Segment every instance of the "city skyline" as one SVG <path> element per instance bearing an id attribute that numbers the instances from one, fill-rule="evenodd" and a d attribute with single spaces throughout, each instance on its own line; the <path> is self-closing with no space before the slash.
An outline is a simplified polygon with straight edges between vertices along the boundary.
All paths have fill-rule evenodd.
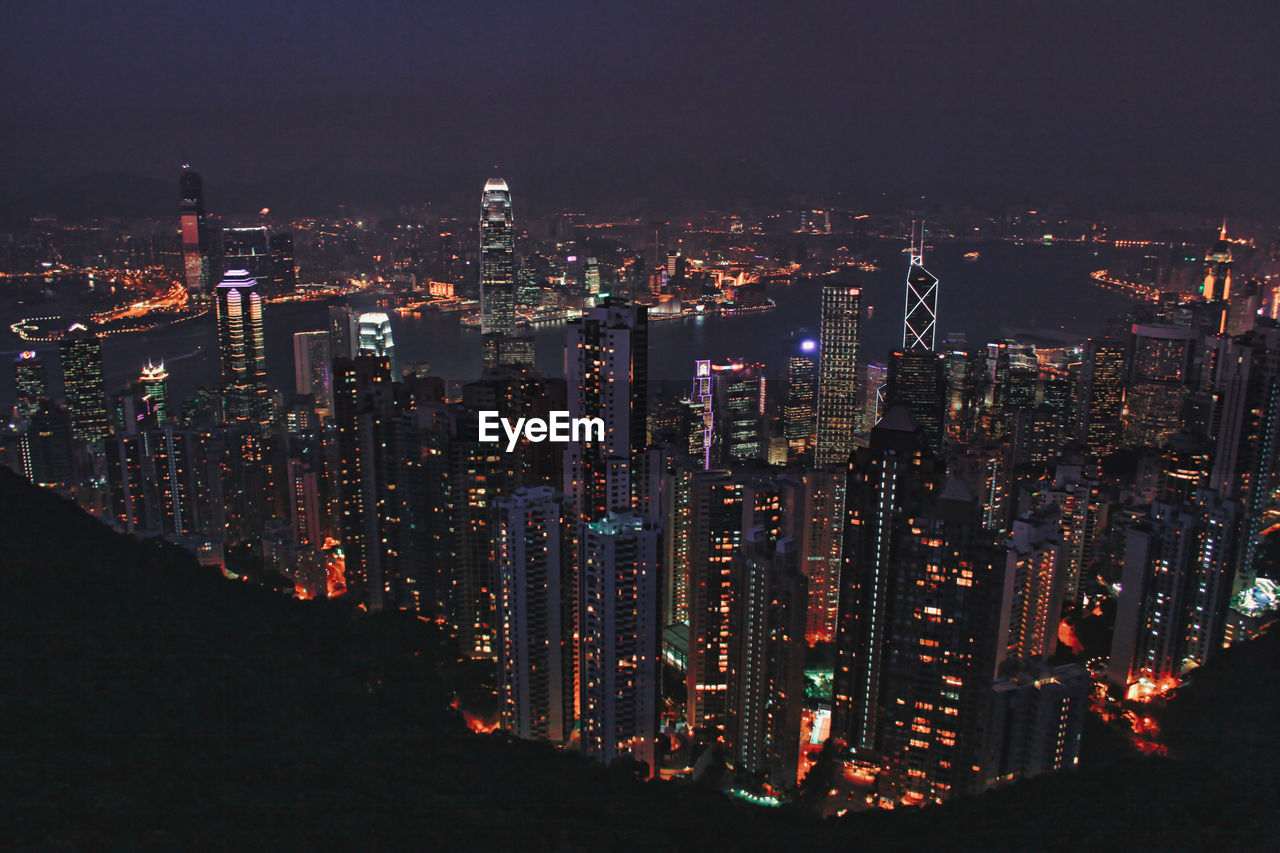
<path id="1" fill-rule="evenodd" d="M 0 71 L 25 82 L 0 93 L 13 144 L 0 154 L 0 476 L 5 638 L 18 652 L 2 660 L 20 739 L 1 808 L 20 845 L 366 847 L 440 845 L 450 848 L 835 848 L 914 825 L 888 846 L 1101 848 L 1141 838 L 1146 845 L 1270 850 L 1263 794 L 1274 787 L 1276 687 L 1266 677 L 1280 642 L 1280 180 L 1277 129 L 1257 114 L 1280 95 L 1268 50 L 1280 13 L 1244 0 L 1217 12 L 1218 27 L 1147 4 L 737 4 L 431 8 L 395 3 L 132 8 L 114 17 L 78 0 L 7 12 Z"/>

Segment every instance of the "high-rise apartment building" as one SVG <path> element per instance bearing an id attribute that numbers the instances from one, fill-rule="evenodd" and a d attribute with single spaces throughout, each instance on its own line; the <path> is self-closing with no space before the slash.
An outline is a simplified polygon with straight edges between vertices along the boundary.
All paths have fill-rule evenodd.
<path id="1" fill-rule="evenodd" d="M 561 557 L 561 504 L 553 489 L 545 486 L 518 490 L 494 502 L 497 515 L 497 566 L 500 634 L 500 694 L 503 728 L 518 737 L 562 743 L 568 740 L 574 724 L 572 631 L 566 623 L 572 611 L 564 605 L 571 592 L 563 588 L 565 577 Z"/>
<path id="2" fill-rule="evenodd" d="M 583 754 L 605 764 L 625 755 L 647 765 L 651 774 L 656 772 L 659 683 L 659 572 L 660 532 L 656 524 L 634 513 L 608 513 L 600 519 L 582 523 L 579 529 L 579 671 L 580 741 Z"/>

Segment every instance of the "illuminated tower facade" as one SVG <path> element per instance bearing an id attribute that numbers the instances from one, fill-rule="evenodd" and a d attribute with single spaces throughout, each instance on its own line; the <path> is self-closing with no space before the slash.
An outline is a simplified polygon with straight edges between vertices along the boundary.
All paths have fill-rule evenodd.
<path id="1" fill-rule="evenodd" d="M 480 225 L 480 285 L 482 333 L 508 335 L 513 331 L 515 315 L 514 236 L 511 198 L 507 183 L 499 176 L 486 181 L 483 192 Z"/>
<path id="2" fill-rule="evenodd" d="M 981 790 L 992 687 L 998 661 L 998 643 L 1006 561 L 996 536 L 982 527 L 978 503 L 962 480 L 946 480 L 944 466 L 934 460 L 903 406 L 894 406 L 870 435 L 870 447 L 859 451 L 849 470 L 845 560 L 836 648 L 834 734 L 844 737 L 861 757 L 879 761 L 910 802 L 936 802 Z"/>
<path id="3" fill-rule="evenodd" d="M 1082 437 L 1092 455 L 1101 457 L 1114 452 L 1119 444 L 1124 404 L 1127 347 L 1123 343 L 1105 340 L 1089 340 L 1083 370 L 1083 392 L 1082 411 L 1084 418 Z"/>
<path id="4" fill-rule="evenodd" d="M 497 501 L 497 569 L 499 593 L 501 703 L 503 728 L 519 737 L 564 743 L 573 729 L 573 683 L 571 634 L 564 631 L 567 615 L 562 579 L 561 548 L 561 503 L 550 486 L 519 490 Z"/>
<path id="5" fill-rule="evenodd" d="M 89 443 L 106 438 L 109 432 L 100 340 L 83 325 L 74 324 L 60 341 L 60 358 L 68 411 L 70 415 L 72 436 L 77 441 Z"/>
<path id="6" fill-rule="evenodd" d="M 1206 253 L 1204 265 L 1204 276 L 1201 288 L 1201 295 L 1208 301 L 1220 300 L 1225 302 L 1229 300 L 1231 295 L 1232 281 L 1231 273 L 1233 260 L 1230 245 L 1226 238 L 1226 225 L 1224 221 L 1220 231 L 1219 238 L 1212 248 Z"/>
<path id="7" fill-rule="evenodd" d="M 227 420 L 238 422 L 264 422 L 269 420 L 270 398 L 266 384 L 263 315 L 263 302 L 257 281 L 244 270 L 229 270 L 216 289 L 216 302 L 219 345 Z"/>
<path id="8" fill-rule="evenodd" d="M 914 420 L 921 428 L 927 445 L 935 453 L 940 451 L 945 421 L 946 388 L 944 364 L 940 355 L 935 352 L 937 319 L 938 279 L 923 266 L 924 228 L 920 223 L 918 241 L 914 222 L 906 284 L 902 348 L 891 352 L 885 397 L 889 405 L 897 403 L 906 406 Z"/>
<path id="9" fill-rule="evenodd" d="M 181 209 L 181 234 L 185 284 L 189 293 L 196 296 L 206 294 L 209 288 L 209 270 L 203 186 L 201 175 L 185 166 L 180 181 Z"/>
<path id="10" fill-rule="evenodd" d="M 15 412 L 19 418 L 26 419 L 34 415 L 39 408 L 40 401 L 48 397 L 48 384 L 46 364 L 35 351 L 21 351 L 13 363 L 13 371 L 16 400 Z"/>
<path id="11" fill-rule="evenodd" d="M 816 465 L 845 464 L 854 450 L 854 435 L 860 423 L 858 384 L 859 343 L 861 312 L 861 289 L 845 285 L 825 285 L 822 291 L 818 395 L 817 438 L 814 459 Z"/>
<path id="12" fill-rule="evenodd" d="M 379 312 L 360 314 L 358 322 L 357 356 L 370 355 L 386 358 L 390 364 L 393 378 L 397 377 L 397 363 L 390 319 L 387 314 Z"/>
<path id="13" fill-rule="evenodd" d="M 626 755 L 647 765 L 651 774 L 656 771 L 659 681 L 659 559 L 661 535 L 657 525 L 634 513 L 610 514 L 582 525 L 579 534 L 580 564 L 579 598 L 580 664 L 580 733 L 582 753 L 605 764 Z"/>
<path id="14" fill-rule="evenodd" d="M 170 414 L 168 400 L 167 382 L 168 374 L 162 360 L 158 366 L 149 362 L 143 367 L 140 378 L 143 393 L 149 400 L 149 410 L 154 413 L 155 423 L 162 424 L 168 420 Z"/>
<path id="15" fill-rule="evenodd" d="M 793 343 L 788 356 L 787 371 L 788 386 L 786 400 L 783 407 L 783 435 L 787 442 L 789 460 L 806 462 L 810 460 L 814 443 L 817 402 L 818 355 L 818 341 L 807 337 Z"/>
<path id="16" fill-rule="evenodd" d="M 913 222 L 913 231 L 910 249 L 910 261 L 906 284 L 902 349 L 907 350 L 922 350 L 933 351 L 935 347 L 937 324 L 938 279 L 923 266 L 924 228 L 921 222 L 919 242 L 915 236 L 915 226 Z"/>

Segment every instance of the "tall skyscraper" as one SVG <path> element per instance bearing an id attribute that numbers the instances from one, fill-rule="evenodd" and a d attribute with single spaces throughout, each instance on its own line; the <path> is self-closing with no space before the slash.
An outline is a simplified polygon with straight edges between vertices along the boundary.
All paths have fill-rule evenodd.
<path id="1" fill-rule="evenodd" d="M 185 166 L 180 181 L 182 247 L 185 283 L 188 293 L 194 296 L 206 295 L 209 289 L 209 263 L 202 178 L 198 173 Z"/>
<path id="2" fill-rule="evenodd" d="M 358 319 L 358 332 L 357 355 L 372 355 L 387 358 L 390 364 L 393 378 L 398 376 L 396 357 L 390 319 L 387 314 L 381 312 L 361 313 Z"/>
<path id="3" fill-rule="evenodd" d="M 484 334 L 510 334 L 514 328 L 515 283 L 514 262 L 514 234 L 511 198 L 507 183 L 499 176 L 487 181 L 483 189 L 480 225 L 480 275 L 481 327 Z"/>
<path id="4" fill-rule="evenodd" d="M 500 693 L 503 728 L 518 737 L 564 743 L 574 728 L 572 630 L 566 630 L 571 609 L 564 605 L 572 592 L 563 588 L 561 549 L 561 504 L 551 487 L 524 488 L 496 501 L 497 523 L 497 564 L 500 635 Z"/>
<path id="5" fill-rule="evenodd" d="M 91 443 L 105 438 L 109 433 L 106 406 L 105 382 L 103 373 L 101 344 L 98 338 L 83 325 L 75 323 L 60 341 L 60 359 L 68 411 L 71 417 L 72 435 L 76 441 Z"/>
<path id="6" fill-rule="evenodd" d="M 13 364 L 13 373 L 16 401 L 15 412 L 20 419 L 30 418 L 39 408 L 40 400 L 48 398 L 48 381 L 46 363 L 35 351 L 26 350 L 19 353 Z"/>
<path id="7" fill-rule="evenodd" d="M 648 377 L 647 373 L 648 331 L 646 308 L 622 302 L 605 301 L 568 325 L 565 355 L 569 410 L 571 418 L 600 417 L 605 424 L 605 441 L 572 442 L 566 446 L 564 492 L 568 509 L 578 521 L 595 521 L 611 512 L 627 512 L 632 508 L 634 483 L 631 473 L 636 456 L 644 449 L 646 438 Z"/>
<path id="8" fill-rule="evenodd" d="M 925 231 L 921 221 L 917 240 L 915 222 L 912 227 L 909 268 L 906 281 L 902 349 L 891 352 L 885 395 L 887 403 L 905 405 L 916 423 L 921 427 L 928 445 L 935 453 L 940 452 L 945 420 L 946 390 L 944 363 L 935 351 L 937 324 L 938 279 L 923 266 Z"/>
<path id="9" fill-rule="evenodd" d="M 1254 330 L 1236 339 L 1220 337 L 1212 339 L 1214 365 L 1210 437 L 1217 442 L 1209 487 L 1239 505 L 1240 525 L 1233 594 L 1243 592 L 1254 585 L 1262 530 L 1280 469 L 1280 327 L 1272 320 L 1260 317 Z"/>
<path id="10" fill-rule="evenodd" d="M 1198 493 L 1194 505 L 1153 504 L 1148 518 L 1128 530 L 1124 550 L 1124 563 L 1108 677 L 1132 698 L 1163 691 L 1190 669 L 1204 664 L 1221 651 L 1233 576 L 1233 553 L 1236 549 L 1236 507 L 1207 489 Z"/>
<path id="11" fill-rule="evenodd" d="M 149 401 L 148 408 L 153 415 L 156 424 L 162 424 L 171 418 L 172 413 L 169 406 L 167 381 L 169 375 L 162 360 L 157 366 L 149 361 L 142 369 L 139 381 L 144 395 Z"/>
<path id="12" fill-rule="evenodd" d="M 324 331 L 296 332 L 293 338 L 294 345 L 295 393 L 312 395 L 318 410 L 328 413 L 332 411 L 333 402 L 332 373 L 332 360 L 329 333 Z"/>
<path id="13" fill-rule="evenodd" d="M 687 722 L 695 730 L 720 728 L 725 722 L 730 639 L 732 627 L 729 616 L 732 591 L 732 562 L 741 547 L 744 508 L 742 484 L 726 471 L 714 470 L 695 473 L 690 481 L 688 549 L 689 650 L 686 674 Z"/>
<path id="14" fill-rule="evenodd" d="M 1083 398 L 1081 409 L 1083 420 L 1081 435 L 1091 454 L 1104 457 L 1118 448 L 1122 424 L 1125 383 L 1126 346 L 1121 342 L 1091 339 L 1088 343 L 1082 372 Z"/>
<path id="15" fill-rule="evenodd" d="M 906 283 L 902 350 L 917 350 L 934 351 L 937 328 L 938 279 L 923 266 L 923 258 L 925 235 L 924 222 L 919 225 L 920 234 L 918 243 L 915 234 L 916 227 L 914 222 L 912 236 L 909 268 Z"/>
<path id="16" fill-rule="evenodd" d="M 817 466 L 846 463 L 855 448 L 854 435 L 860 423 L 858 383 L 859 345 L 861 314 L 861 289 L 846 285 L 826 285 L 822 289 L 818 395 L 817 434 L 814 462 Z"/>
<path id="17" fill-rule="evenodd" d="M 270 418 L 270 391 L 266 386 L 263 302 L 257 281 L 244 270 L 229 270 L 216 289 L 217 324 L 227 420 L 241 422 L 264 422 Z"/>
<path id="18" fill-rule="evenodd" d="M 838 632 L 833 733 L 844 737 L 859 754 L 881 762 L 890 778 L 901 785 L 909 801 L 938 801 L 981 790 L 990 693 L 999 658 L 997 646 L 1005 570 L 1005 557 L 993 534 L 983 529 L 977 502 L 961 480 L 946 480 L 944 469 L 928 453 L 918 427 L 912 423 L 904 407 L 893 407 L 871 434 L 869 447 L 859 451 L 849 469 L 845 556 Z"/>
<path id="19" fill-rule="evenodd" d="M 805 337 L 791 344 L 787 365 L 787 396 L 783 408 L 783 435 L 787 442 L 789 460 L 807 463 L 811 460 L 815 436 L 817 405 L 818 355 L 818 341 L 809 337 Z"/>
<path id="20" fill-rule="evenodd" d="M 1192 346 L 1197 336 L 1194 329 L 1187 327 L 1147 324 L 1133 324 L 1133 352 L 1126 398 L 1128 413 L 1127 433 L 1133 443 L 1157 448 L 1181 428 L 1182 408 L 1190 382 Z"/>
<path id="21" fill-rule="evenodd" d="M 1233 261 L 1231 247 L 1226 238 L 1226 225 L 1224 220 L 1217 243 L 1206 253 L 1204 264 L 1204 275 L 1200 291 L 1205 300 L 1211 301 L 1218 300 L 1225 302 L 1230 299 L 1232 288 L 1232 265 Z"/>
<path id="22" fill-rule="evenodd" d="M 734 559 L 733 571 L 726 735 L 736 772 L 765 775 L 773 785 L 783 788 L 795 786 L 799 757 L 799 739 L 804 683 L 806 588 L 799 566 L 796 541 L 788 538 L 773 540 L 762 527 L 748 531 L 743 549 Z"/>
<path id="23" fill-rule="evenodd" d="M 660 534 L 657 525 L 634 513 L 608 513 L 604 518 L 584 523 L 579 532 L 580 570 L 579 628 L 580 632 L 580 733 L 582 753 L 605 764 L 625 755 L 648 765 L 651 774 L 656 772 L 659 682 L 659 570 Z"/>
<path id="24" fill-rule="evenodd" d="M 720 433 L 719 444 L 726 463 L 758 460 L 761 455 L 761 430 L 765 409 L 766 382 L 763 365 L 735 361 L 726 365 L 712 365 L 714 426 Z"/>
<path id="25" fill-rule="evenodd" d="M 920 427 L 930 451 L 940 453 L 944 429 L 946 392 L 944 355 L 925 349 L 893 350 L 890 355 L 884 396 L 887 406 L 899 404 L 907 408 L 912 418 Z"/>

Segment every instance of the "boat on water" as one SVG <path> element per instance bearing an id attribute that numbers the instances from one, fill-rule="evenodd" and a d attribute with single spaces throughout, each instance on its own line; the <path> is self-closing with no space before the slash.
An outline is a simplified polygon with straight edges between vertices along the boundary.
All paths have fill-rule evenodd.
<path id="1" fill-rule="evenodd" d="M 980 259 L 980 254 L 977 250 L 972 252 L 968 252 L 963 255 L 963 260 L 967 262 L 975 262 Z"/>

